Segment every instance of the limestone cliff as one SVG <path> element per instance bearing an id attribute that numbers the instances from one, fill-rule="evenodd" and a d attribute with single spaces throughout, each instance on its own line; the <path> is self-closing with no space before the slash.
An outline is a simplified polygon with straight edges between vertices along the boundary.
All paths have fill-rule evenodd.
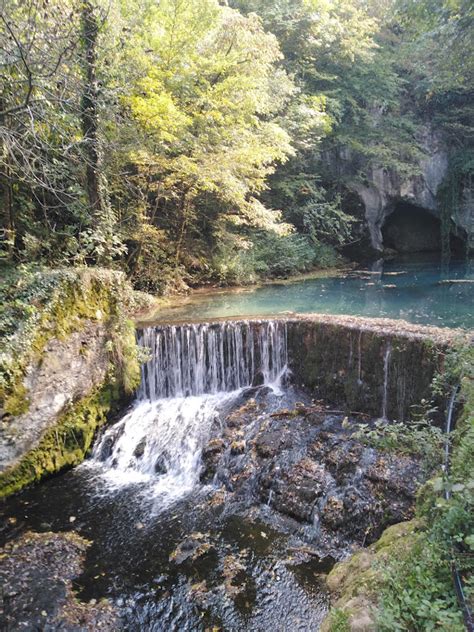
<path id="1" fill-rule="evenodd" d="M 418 140 L 421 151 L 420 156 L 411 175 L 403 175 L 394 169 L 376 168 L 361 164 L 360 159 L 347 148 L 341 148 L 325 154 L 325 161 L 331 171 L 344 181 L 348 189 L 358 194 L 365 207 L 365 216 L 372 246 L 376 251 L 383 251 L 386 246 L 383 231 L 389 217 L 396 211 L 400 204 L 407 204 L 425 212 L 438 222 L 442 219 L 438 193 L 448 171 L 449 161 L 448 149 L 442 137 L 427 124 L 421 130 Z M 461 203 L 456 213 L 450 217 L 451 225 L 454 234 L 471 248 L 474 244 L 474 208 L 473 187 L 466 184 L 462 190 Z M 420 249 L 431 250 L 440 249 L 440 243 L 434 245 L 432 235 Z M 430 233 L 429 217 L 426 223 Z M 362 171 L 366 174 L 364 178 L 359 175 Z M 410 232 L 410 226 L 406 232 Z"/>

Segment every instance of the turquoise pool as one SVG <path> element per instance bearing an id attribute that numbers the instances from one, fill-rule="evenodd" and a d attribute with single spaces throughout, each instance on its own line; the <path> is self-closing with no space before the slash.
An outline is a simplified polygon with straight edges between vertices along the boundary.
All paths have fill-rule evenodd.
<path id="1" fill-rule="evenodd" d="M 340 314 L 401 319 L 414 323 L 450 327 L 474 328 L 474 262 L 452 262 L 449 266 L 438 263 L 380 262 L 367 269 L 352 271 L 341 275 L 271 284 L 254 288 L 197 294 L 171 307 L 159 311 L 159 320 L 201 320 L 206 318 L 274 315 L 291 312 L 306 313 Z"/>

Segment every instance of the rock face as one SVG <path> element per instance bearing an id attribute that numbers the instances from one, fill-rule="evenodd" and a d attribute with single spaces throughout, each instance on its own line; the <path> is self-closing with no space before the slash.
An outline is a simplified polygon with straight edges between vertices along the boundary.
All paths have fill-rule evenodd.
<path id="1" fill-rule="evenodd" d="M 343 176 L 349 189 L 358 194 L 365 206 L 365 214 L 372 246 L 377 251 L 383 251 L 385 245 L 382 229 L 387 220 L 395 210 L 398 203 L 403 202 L 427 211 L 435 217 L 440 219 L 440 212 L 437 196 L 437 192 L 447 173 L 448 167 L 448 154 L 442 138 L 427 125 L 421 132 L 420 144 L 424 155 L 419 159 L 417 167 L 418 174 L 407 177 L 401 175 L 395 171 L 381 168 L 370 169 L 364 181 L 357 177 L 360 165 L 348 149 L 339 150 L 337 155 L 326 155 L 326 161 L 330 167 Z M 456 217 L 452 217 L 453 224 L 457 229 L 460 237 L 465 241 L 474 242 L 474 204 L 472 191 L 465 189 L 461 207 Z M 431 243 L 432 249 L 439 249 L 439 244 Z M 416 214 L 416 207 L 411 211 Z"/>
<path id="2" fill-rule="evenodd" d="M 109 360 L 105 347 L 107 335 L 105 326 L 88 321 L 81 331 L 72 333 L 66 340 L 52 339 L 47 343 L 41 358 L 34 366 L 28 367 L 25 382 L 30 404 L 26 413 L 17 416 L 4 423 L 0 446 L 0 471 L 4 471 L 15 464 L 19 458 L 36 445 L 45 431 L 54 424 L 59 414 L 73 404 L 88 395 L 104 381 L 107 372 Z"/>
<path id="3" fill-rule="evenodd" d="M 80 463 L 91 446 L 96 430 L 107 421 L 107 416 L 139 382 L 139 372 L 133 323 L 127 321 L 122 300 L 127 290 L 123 276 L 109 271 L 89 272 L 72 272 L 65 273 L 63 283 L 58 284 L 56 293 L 37 315 L 33 323 L 20 323 L 15 336 L 6 341 L 4 354 L 2 349 L 0 371 L 0 383 L 7 386 L 0 394 L 0 498 L 18 491 L 23 487 L 65 467 Z"/>

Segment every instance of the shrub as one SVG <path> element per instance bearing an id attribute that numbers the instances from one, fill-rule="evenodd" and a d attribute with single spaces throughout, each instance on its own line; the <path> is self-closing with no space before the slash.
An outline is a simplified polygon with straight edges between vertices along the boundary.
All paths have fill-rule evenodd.
<path id="1" fill-rule="evenodd" d="M 240 241 L 221 244 L 211 263 L 212 273 L 220 283 L 231 284 L 252 283 L 264 278 L 285 278 L 289 276 L 310 271 L 314 269 L 332 267 L 340 264 L 341 258 L 333 247 L 325 244 L 312 242 L 309 237 L 299 234 L 280 236 L 270 232 L 254 234 L 245 242 Z"/>

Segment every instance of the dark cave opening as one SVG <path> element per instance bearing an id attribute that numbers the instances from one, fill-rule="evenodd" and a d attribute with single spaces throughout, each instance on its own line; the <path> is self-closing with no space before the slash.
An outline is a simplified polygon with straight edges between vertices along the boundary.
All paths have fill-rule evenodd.
<path id="1" fill-rule="evenodd" d="M 389 248 L 401 253 L 441 253 L 442 248 L 441 233 L 441 221 L 424 208 L 404 202 L 400 202 L 396 204 L 394 211 L 388 217 L 382 228 L 383 242 L 385 248 Z M 461 239 L 451 234 L 450 242 L 451 252 L 456 254 L 463 252 L 463 243 Z"/>

